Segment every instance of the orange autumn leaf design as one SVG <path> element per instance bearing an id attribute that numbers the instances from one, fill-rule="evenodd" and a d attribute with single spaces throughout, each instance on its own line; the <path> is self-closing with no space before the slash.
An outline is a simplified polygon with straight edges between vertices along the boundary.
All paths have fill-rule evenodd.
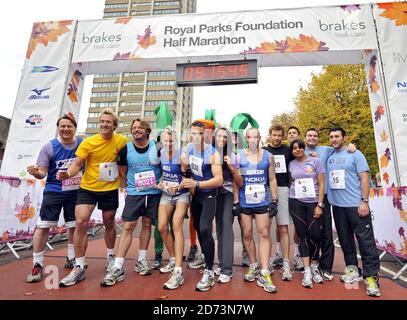
<path id="1" fill-rule="evenodd" d="M 387 3 L 379 4 L 379 8 L 386 10 L 384 12 L 379 15 L 386 18 L 387 18 L 391 20 L 395 20 L 395 25 L 398 26 L 407 25 L 407 2 L 395 2 L 391 3 Z"/>
<path id="2" fill-rule="evenodd" d="M 383 168 L 387 167 L 389 163 L 389 161 L 385 155 L 382 155 L 380 159 L 380 167 Z"/>
<path id="3" fill-rule="evenodd" d="M 383 175 L 383 179 L 388 185 L 389 183 L 389 181 L 390 177 L 388 173 L 386 171 Z"/>
<path id="4" fill-rule="evenodd" d="M 282 53 L 287 52 L 302 52 L 323 51 L 327 51 L 330 49 L 324 45 L 326 45 L 326 42 L 316 40 L 313 36 L 307 36 L 303 34 L 299 34 L 299 38 L 290 37 L 286 37 L 286 39 L 280 41 L 276 40 L 273 42 L 264 42 L 260 44 L 260 47 L 252 48 L 248 47 L 250 48 L 242 53 L 263 53 L 278 52 Z"/>
<path id="5" fill-rule="evenodd" d="M 156 37 L 154 36 L 152 36 L 152 31 L 151 26 L 148 26 L 144 31 L 144 35 L 139 35 L 137 36 L 138 44 L 144 49 L 146 49 L 150 46 L 156 44 Z"/>
<path id="6" fill-rule="evenodd" d="M 23 224 L 27 222 L 28 220 L 29 219 L 34 218 L 35 214 L 35 210 L 34 207 L 23 207 L 21 211 L 15 215 L 18 218 L 19 222 Z"/>
<path id="7" fill-rule="evenodd" d="M 400 213 L 400 218 L 407 223 L 407 211 L 405 210 L 401 210 L 399 211 Z M 407 237 L 405 240 L 405 244 L 407 245 Z"/>
<path id="8" fill-rule="evenodd" d="M 9 231 L 5 230 L 7 231 L 4 231 L 1 237 L 2 240 L 8 240 L 10 236 L 10 235 Z"/>
<path id="9" fill-rule="evenodd" d="M 407 237 L 405 238 L 404 238 L 400 252 L 400 254 L 405 255 L 407 255 Z M 402 216 L 402 220 L 406 221 L 407 223 L 407 215 L 406 213 L 404 220 Z"/>
<path id="10" fill-rule="evenodd" d="M 120 17 L 122 18 L 117 18 L 114 23 L 117 24 L 123 24 L 125 25 L 133 18 L 129 17 Z"/>
<path id="11" fill-rule="evenodd" d="M 387 142 L 389 137 L 389 136 L 385 130 L 383 130 L 380 136 L 380 141 L 383 142 Z"/>
<path id="12" fill-rule="evenodd" d="M 28 49 L 26 54 L 26 58 L 29 59 L 35 50 L 37 45 L 41 44 L 47 47 L 50 42 L 58 42 L 58 37 L 71 30 L 66 27 L 72 24 L 72 20 L 68 21 L 40 22 L 33 25 L 31 36 L 29 43 Z"/>
<path id="13" fill-rule="evenodd" d="M 374 111 L 374 116 L 375 122 L 378 122 L 384 114 L 384 107 L 382 105 L 378 105 L 375 112 Z"/>
<path id="14" fill-rule="evenodd" d="M 391 153 L 389 148 L 386 148 L 385 152 L 380 158 L 380 167 L 383 168 L 387 167 L 388 166 L 391 159 Z"/>
<path id="15" fill-rule="evenodd" d="M 302 52 L 319 51 L 320 43 L 320 42 L 315 39 L 315 38 L 301 34 L 299 35 L 300 39 L 299 40 L 294 38 L 288 37 L 287 36 L 287 40 L 291 48 L 291 50 L 289 51 L 296 52 Z"/>
<path id="16" fill-rule="evenodd" d="M 376 93 L 380 88 L 380 87 L 377 81 L 373 81 L 371 84 L 371 88 L 374 93 Z"/>

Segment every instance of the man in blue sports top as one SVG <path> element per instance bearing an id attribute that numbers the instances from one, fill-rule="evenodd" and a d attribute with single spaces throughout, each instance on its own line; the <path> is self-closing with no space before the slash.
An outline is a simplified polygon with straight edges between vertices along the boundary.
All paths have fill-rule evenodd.
<path id="1" fill-rule="evenodd" d="M 73 235 L 75 228 L 75 208 L 77 192 L 81 178 L 81 173 L 63 182 L 56 179 L 56 175 L 57 171 L 67 169 L 70 164 L 75 158 L 75 153 L 83 138 L 75 136 L 77 124 L 73 116 L 65 115 L 57 120 L 58 133 L 58 137 L 45 144 L 40 151 L 36 165 L 31 165 L 27 167 L 27 172 L 38 179 L 42 179 L 46 176 L 46 181 L 40 215 L 33 238 L 33 266 L 32 271 L 27 277 L 27 282 L 31 283 L 41 281 L 42 277 L 44 262 L 44 250 L 48 237 L 50 228 L 57 226 L 61 210 L 63 208 L 65 223 L 67 228 L 68 244 L 68 254 L 65 268 L 73 269 L 75 260 L 75 254 L 73 242 Z"/>
<path id="2" fill-rule="evenodd" d="M 119 151 L 118 167 L 119 171 L 121 188 L 126 188 L 127 194 L 122 215 L 124 222 L 124 227 L 122 231 L 114 264 L 101 282 L 101 286 L 112 286 L 119 282 L 124 280 L 124 273 L 123 266 L 125 257 L 131 245 L 133 236 L 133 232 L 137 225 L 138 219 L 142 216 L 142 227 L 140 237 L 140 247 L 135 269 L 141 276 L 151 275 L 151 268 L 148 264 L 147 259 L 147 251 L 151 234 L 152 221 L 157 218 L 157 215 L 161 192 L 157 187 L 160 180 L 161 174 L 160 162 L 155 142 L 148 139 L 152 129 L 148 123 L 139 119 L 135 119 L 132 123 L 131 128 L 131 132 L 133 136 L 133 141 L 129 142 L 124 148 Z"/>
<path id="3" fill-rule="evenodd" d="M 326 192 L 325 192 L 323 207 L 323 214 L 321 218 L 321 256 L 319 260 L 319 264 L 320 272 L 324 279 L 329 281 L 333 280 L 332 270 L 334 258 L 334 248 L 332 230 L 332 226 L 331 205 L 328 200 Z M 334 152 L 334 148 L 330 146 L 324 146 L 318 145 L 319 141 L 319 131 L 315 128 L 308 128 L 305 133 L 305 143 L 306 145 L 305 154 L 310 155 L 314 157 L 318 157 L 322 163 L 326 173 L 326 162 L 328 157 Z M 351 143 L 344 148 L 350 153 L 354 153 L 356 149 L 354 144 Z M 328 179 L 326 174 L 325 185 L 328 186 Z M 326 186 L 325 190 L 327 190 Z"/>
<path id="4" fill-rule="evenodd" d="M 341 276 L 341 282 L 350 283 L 361 280 L 354 237 L 356 236 L 359 246 L 363 269 L 363 276 L 367 287 L 366 294 L 370 296 L 380 297 L 380 292 L 377 274 L 380 269 L 380 265 L 379 258 L 376 247 L 371 216 L 368 203 L 369 189 L 369 167 L 363 154 L 359 150 L 352 153 L 347 152 L 345 145 L 346 133 L 344 129 L 339 127 L 330 129 L 329 136 L 330 143 L 335 150 L 327 159 L 328 191 L 328 199 L 333 208 L 333 214 L 340 244 L 344 255 L 346 265 L 345 274 Z"/>

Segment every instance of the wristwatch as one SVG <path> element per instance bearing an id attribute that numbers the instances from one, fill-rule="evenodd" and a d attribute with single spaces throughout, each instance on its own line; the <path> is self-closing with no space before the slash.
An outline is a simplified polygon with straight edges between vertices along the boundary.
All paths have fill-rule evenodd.
<path id="1" fill-rule="evenodd" d="M 316 205 L 322 209 L 325 207 L 324 203 L 322 202 L 320 202 Z"/>
<path id="2" fill-rule="evenodd" d="M 198 181 L 196 181 L 195 189 L 196 187 L 198 189 L 200 186 L 200 182 Z"/>
<path id="3" fill-rule="evenodd" d="M 363 198 L 362 196 L 361 201 L 367 203 L 369 202 L 369 199 L 367 198 Z"/>

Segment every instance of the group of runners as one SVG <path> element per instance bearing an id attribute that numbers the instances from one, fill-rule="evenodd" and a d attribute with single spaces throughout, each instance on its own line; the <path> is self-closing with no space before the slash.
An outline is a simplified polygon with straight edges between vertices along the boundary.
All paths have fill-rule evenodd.
<path id="1" fill-rule="evenodd" d="M 365 279 L 366 295 L 380 296 L 378 273 L 380 268 L 368 203 L 369 187 L 369 167 L 363 154 L 352 145 L 346 145 L 346 131 L 337 126 L 329 130 L 330 146 L 319 146 L 319 131 L 313 127 L 307 130 L 302 141 L 298 127 L 287 128 L 288 145 L 283 144 L 286 131 L 282 125 L 270 126 L 267 144 L 263 148 L 259 129 L 247 128 L 240 148 L 236 146 L 240 134 L 221 126 L 209 131 L 200 120 L 191 124 L 189 144 L 182 148 L 178 147 L 175 131 L 168 127 L 161 132 L 159 144 L 150 138 L 151 128 L 147 122 L 136 118 L 131 125 L 132 141 L 117 133 L 118 119 L 112 110 L 106 108 L 99 117 L 100 133 L 83 140 L 76 136 L 76 120 L 70 115 L 65 115 L 57 121 L 58 137 L 45 145 L 40 152 L 36 165 L 28 166 L 27 171 L 37 179 L 46 178 L 43 201 L 33 241 L 33 267 L 26 282 L 41 282 L 44 265 L 44 250 L 50 228 L 57 225 L 62 208 L 68 231 L 68 253 L 65 267 L 73 269 L 60 283 L 60 287 L 71 286 L 85 279 L 87 266 L 85 259 L 88 224 L 96 204 L 102 212 L 106 246 L 106 274 L 101 281 L 101 286 L 110 287 L 125 279 L 124 264 L 139 217 L 142 225 L 139 240 L 139 248 L 134 270 L 142 276 L 150 275 L 153 271 L 147 255 L 153 222 L 157 219 L 157 226 L 169 255 L 168 263 L 158 270 L 162 273 L 168 273 L 169 277 L 163 285 L 167 289 L 176 289 L 184 284 L 183 257 L 185 244 L 183 230 L 184 219 L 189 214 L 197 233 L 202 253 L 189 265 L 193 268 L 204 266 L 202 278 L 196 285 L 196 291 L 208 291 L 217 283 L 228 283 L 233 277 L 234 242 L 233 223 L 237 215 L 242 232 L 244 258 L 248 260 L 248 268 L 244 281 L 255 282 L 267 292 L 274 293 L 278 291 L 272 279 L 275 267 L 280 267 L 281 280 L 290 281 L 295 277 L 290 264 L 290 247 L 289 224 L 295 223 L 293 266 L 303 272 L 302 286 L 309 288 L 333 279 L 334 247 L 332 233 L 332 213 L 347 267 L 339 279 L 347 284 Z M 126 191 L 125 204 L 122 214 L 123 228 L 115 250 L 116 233 L 115 216 L 119 203 L 119 187 Z M 277 226 L 277 243 L 272 257 L 270 229 L 274 219 Z M 216 221 L 217 248 L 219 264 L 215 269 L 215 242 L 213 236 L 213 221 Z M 362 263 L 362 270 L 358 266 L 355 236 L 358 242 Z M 255 229 L 258 237 L 258 249 L 253 234 Z"/>

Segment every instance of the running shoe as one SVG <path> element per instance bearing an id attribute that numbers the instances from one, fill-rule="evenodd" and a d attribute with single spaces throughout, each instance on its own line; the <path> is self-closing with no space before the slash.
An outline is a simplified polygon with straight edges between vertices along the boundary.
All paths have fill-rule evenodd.
<path id="1" fill-rule="evenodd" d="M 69 259 L 67 256 L 66 260 L 66 264 L 65 262 L 64 268 L 69 269 L 73 269 L 75 266 L 75 258 Z"/>
<path id="2" fill-rule="evenodd" d="M 119 269 L 115 267 L 112 267 L 101 282 L 100 286 L 105 287 L 112 286 L 119 282 L 123 281 L 125 277 L 124 276 L 124 271 L 123 269 Z"/>
<path id="3" fill-rule="evenodd" d="M 203 273 L 203 275 L 201 279 L 198 283 L 196 287 L 196 291 L 200 291 L 203 292 L 208 291 L 213 285 L 214 287 L 215 281 L 213 272 L 207 269 L 205 269 Z"/>
<path id="4" fill-rule="evenodd" d="M 378 278 L 374 276 L 370 276 L 365 279 L 366 289 L 366 293 L 368 296 L 379 297 L 381 296 L 379 281 L 378 283 Z"/>
<path id="5" fill-rule="evenodd" d="M 312 274 L 310 270 L 309 271 L 305 271 L 303 272 L 304 274 L 302 282 L 302 286 L 306 287 L 307 288 L 311 288 L 313 287 L 312 278 Z"/>
<path id="6" fill-rule="evenodd" d="M 350 265 L 345 268 L 345 273 L 339 277 L 342 282 L 348 283 L 352 283 L 356 281 L 361 281 L 362 279 L 362 278 L 359 273 L 357 266 Z"/>
<path id="7" fill-rule="evenodd" d="M 62 287 L 67 287 L 75 285 L 76 283 L 81 281 L 85 279 L 85 269 L 83 269 L 79 266 L 77 265 L 64 279 L 63 278 L 59 284 L 59 287 L 64 288 Z"/>
<path id="8" fill-rule="evenodd" d="M 35 263 L 30 274 L 27 277 L 26 282 L 28 283 L 32 283 L 39 282 L 42 280 L 43 270 L 43 266 L 38 263 Z"/>
<path id="9" fill-rule="evenodd" d="M 311 269 L 312 279 L 315 283 L 321 284 L 325 281 L 324 280 L 319 271 L 318 265 L 311 265 Z"/>
<path id="10" fill-rule="evenodd" d="M 193 261 L 189 263 L 188 262 L 188 267 L 192 269 L 198 269 L 205 266 L 205 261 L 204 256 L 205 255 L 201 254 Z"/>
<path id="11" fill-rule="evenodd" d="M 165 283 L 163 287 L 170 290 L 176 289 L 182 285 L 184 284 L 184 277 L 182 271 L 181 272 L 177 272 L 174 270 L 169 278 Z"/>
<path id="12" fill-rule="evenodd" d="M 299 255 L 295 255 L 293 259 L 293 264 L 296 269 L 300 271 L 304 271 L 304 265 L 302 259 Z"/>
<path id="13" fill-rule="evenodd" d="M 217 280 L 218 283 L 222 283 L 224 284 L 230 282 L 232 277 L 234 276 L 232 275 L 220 274 Z"/>
<path id="14" fill-rule="evenodd" d="M 277 291 L 276 287 L 273 283 L 272 281 L 270 272 L 267 270 L 266 272 L 262 273 L 261 272 L 258 278 L 257 277 L 257 282 L 256 282 L 258 286 L 263 287 L 264 291 L 271 293 L 276 293 Z"/>
<path id="15" fill-rule="evenodd" d="M 248 255 L 246 251 L 243 251 L 242 256 L 241 264 L 239 264 L 243 267 L 249 267 L 250 265 L 250 261 Z"/>
<path id="16" fill-rule="evenodd" d="M 160 273 L 168 273 L 173 272 L 174 268 L 175 268 L 175 264 L 176 262 L 175 257 L 171 257 L 173 258 L 170 258 L 170 260 L 168 264 L 161 268 L 159 269 Z"/>
<path id="17" fill-rule="evenodd" d="M 108 272 L 113 268 L 115 259 L 115 255 L 110 255 L 107 257 L 106 266 L 106 272 Z"/>
<path id="18" fill-rule="evenodd" d="M 251 264 L 248 271 L 244 276 L 244 280 L 250 282 L 252 282 L 256 280 L 260 273 L 260 271 L 257 265 Z"/>
<path id="19" fill-rule="evenodd" d="M 284 281 L 291 281 L 293 278 L 293 271 L 290 267 L 289 265 L 283 265 L 283 266 L 280 270 L 281 274 L 282 272 L 282 278 L 280 278 Z"/>
<path id="20" fill-rule="evenodd" d="M 279 253 L 276 252 L 274 256 L 275 257 L 270 257 L 270 263 L 273 268 L 276 267 L 281 266 L 279 267 L 283 266 L 283 256 Z"/>
<path id="21" fill-rule="evenodd" d="M 151 275 L 152 271 L 152 270 L 148 263 L 147 259 L 143 259 L 143 260 L 137 262 L 135 266 L 135 272 L 139 273 L 142 276 Z"/>
<path id="22" fill-rule="evenodd" d="M 196 255 L 198 251 L 198 249 L 197 245 L 192 245 L 189 252 L 187 257 L 187 261 L 192 261 L 194 260 Z"/>
<path id="23" fill-rule="evenodd" d="M 158 252 L 156 253 L 155 254 L 155 258 L 154 262 L 152 266 L 152 269 L 155 270 L 160 268 L 162 263 L 162 253 Z"/>

